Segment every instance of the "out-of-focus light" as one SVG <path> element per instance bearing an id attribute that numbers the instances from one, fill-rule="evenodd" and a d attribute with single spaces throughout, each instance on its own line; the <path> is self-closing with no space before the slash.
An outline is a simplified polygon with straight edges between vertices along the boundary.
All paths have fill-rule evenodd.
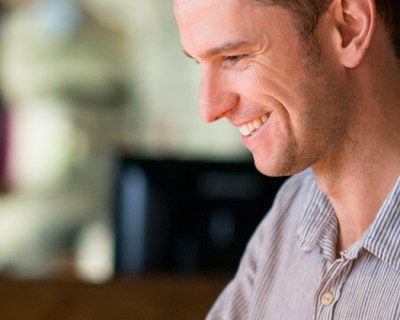
<path id="1" fill-rule="evenodd" d="M 10 134 L 10 151 L 9 155 L 10 159 L 9 172 L 12 187 L 23 189 L 30 189 L 51 187 L 61 179 L 70 156 L 72 136 L 73 136 L 72 127 L 68 121 L 68 117 L 62 107 L 53 101 L 40 101 L 40 106 L 34 105 L 23 107 L 17 107 L 12 110 L 12 120 Z"/>
<path id="2" fill-rule="evenodd" d="M 32 3 L 32 14 L 31 19 L 33 19 L 38 33 L 46 37 L 63 38 L 71 36 L 76 32 L 81 20 L 81 13 L 79 7 L 71 0 L 41 0 Z"/>
<path id="3" fill-rule="evenodd" d="M 94 223 L 86 228 L 85 228 L 78 240 L 77 244 L 76 271 L 77 274 L 81 279 L 92 282 L 102 282 L 111 278 L 113 274 L 113 243 L 111 234 L 108 228 L 102 223 Z"/>

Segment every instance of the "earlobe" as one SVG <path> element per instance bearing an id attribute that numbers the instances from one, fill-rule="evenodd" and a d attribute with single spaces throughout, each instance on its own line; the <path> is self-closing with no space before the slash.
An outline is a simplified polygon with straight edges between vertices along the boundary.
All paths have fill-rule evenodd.
<path id="1" fill-rule="evenodd" d="M 337 25 L 337 29 L 340 35 L 339 40 L 336 45 L 339 52 L 340 58 L 343 65 L 348 68 L 356 68 L 362 61 L 371 43 L 375 29 L 376 19 L 376 13 L 375 0 L 337 0 L 335 3 L 335 13 Z"/>

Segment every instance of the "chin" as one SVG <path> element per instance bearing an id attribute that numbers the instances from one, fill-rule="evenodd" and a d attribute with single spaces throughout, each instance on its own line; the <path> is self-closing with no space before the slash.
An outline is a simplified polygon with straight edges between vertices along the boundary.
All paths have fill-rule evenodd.
<path id="1" fill-rule="evenodd" d="M 285 160 L 285 159 L 280 160 L 274 159 L 259 159 L 254 157 L 255 166 L 259 172 L 267 176 L 272 177 L 279 177 L 290 176 L 294 174 L 298 173 L 302 171 L 307 168 L 301 168 L 295 165 L 294 162 Z"/>
<path id="2" fill-rule="evenodd" d="M 271 163 L 266 161 L 262 161 L 255 159 L 254 160 L 255 166 L 259 172 L 267 176 L 272 177 L 276 177 L 285 176 L 281 170 L 275 166 L 271 165 Z"/>

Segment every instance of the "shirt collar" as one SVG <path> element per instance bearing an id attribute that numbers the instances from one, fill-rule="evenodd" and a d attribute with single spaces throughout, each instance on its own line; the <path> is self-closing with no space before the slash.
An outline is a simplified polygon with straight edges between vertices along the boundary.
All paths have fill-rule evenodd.
<path id="1" fill-rule="evenodd" d="M 395 269 L 400 271 L 400 177 L 399 177 L 380 209 L 373 223 L 360 240 L 364 248 L 376 256 L 380 259 L 393 266 Z"/>
<path id="2" fill-rule="evenodd" d="M 356 258 L 361 248 L 364 248 L 383 261 L 391 265 L 395 268 L 400 271 L 400 176 L 391 191 L 385 200 L 374 221 L 364 235 L 345 252 L 346 258 Z M 328 197 L 319 190 L 313 178 L 313 180 L 298 229 L 298 234 L 301 248 L 306 251 L 310 251 L 320 246 L 323 239 L 335 239 L 337 232 L 337 220 L 334 209 Z M 335 242 L 331 244 L 335 247 Z"/>
<path id="3" fill-rule="evenodd" d="M 310 251 L 316 248 L 323 236 L 323 234 L 327 229 L 332 231 L 332 228 L 337 229 L 337 222 L 334 210 L 327 196 L 320 191 L 313 178 L 310 190 L 305 203 L 305 207 L 300 222 L 298 232 L 301 248 L 306 251 Z"/>

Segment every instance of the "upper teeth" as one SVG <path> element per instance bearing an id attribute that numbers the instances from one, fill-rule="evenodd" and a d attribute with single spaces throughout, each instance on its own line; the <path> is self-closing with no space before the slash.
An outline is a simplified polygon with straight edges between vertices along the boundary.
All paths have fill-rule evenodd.
<path id="1" fill-rule="evenodd" d="M 250 135 L 252 132 L 259 128 L 267 121 L 269 116 L 265 114 L 264 115 L 249 122 L 240 126 L 239 129 L 241 135 L 246 136 Z"/>

